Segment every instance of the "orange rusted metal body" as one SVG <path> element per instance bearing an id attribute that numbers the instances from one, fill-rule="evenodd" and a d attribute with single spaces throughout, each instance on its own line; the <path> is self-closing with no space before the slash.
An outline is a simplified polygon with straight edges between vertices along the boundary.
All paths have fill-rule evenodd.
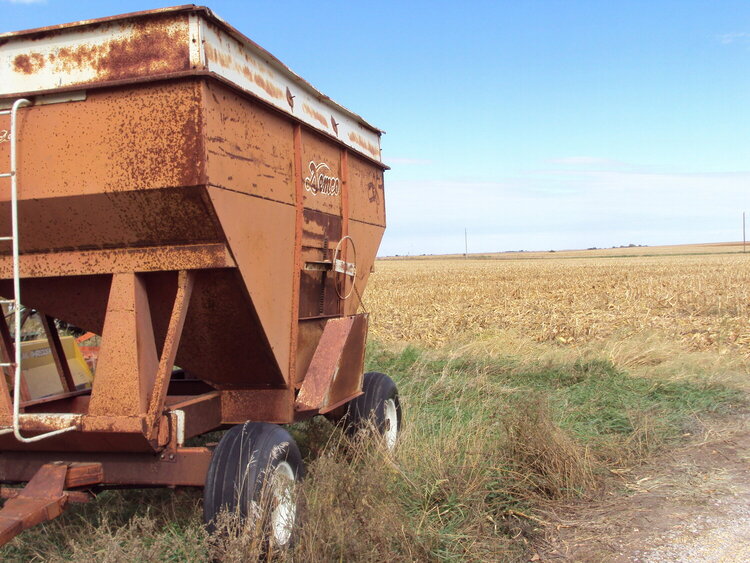
<path id="1" fill-rule="evenodd" d="M 0 433 L 0 481 L 27 481 L 49 461 L 100 463 L 102 485 L 202 485 L 211 449 L 185 447 L 190 438 L 226 425 L 252 420 L 285 423 L 333 410 L 361 393 L 367 315 L 357 311 L 385 226 L 380 131 L 324 96 L 267 53 L 203 7 L 183 6 L 0 36 L 0 110 L 25 97 L 32 103 L 18 111 L 16 136 L 12 139 L 9 115 L 0 115 L 0 170 L 9 159 L 11 142 L 16 144 L 21 303 L 43 313 L 55 359 L 61 355 L 52 317 L 102 336 L 92 389 L 74 389 L 60 364 L 65 393 L 21 403 L 20 428 L 28 436 L 74 425 L 76 430 L 31 443 L 19 442 L 11 432 Z M 0 242 L 0 295 L 13 299 L 13 266 L 9 243 Z M 11 230 L 10 178 L 0 178 L 0 235 Z M 0 430 L 12 426 L 12 400 L 7 379 L 0 377 Z M 6 361 L 13 357 L 13 342 L 7 323 L 0 323 L 0 348 Z M 172 378 L 175 364 L 191 375 L 189 379 Z"/>

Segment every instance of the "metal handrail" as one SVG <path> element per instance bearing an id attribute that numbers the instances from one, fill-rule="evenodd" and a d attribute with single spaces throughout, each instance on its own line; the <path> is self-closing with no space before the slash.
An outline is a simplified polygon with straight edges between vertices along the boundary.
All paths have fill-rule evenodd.
<path id="1" fill-rule="evenodd" d="M 22 357 L 21 350 L 20 260 L 18 224 L 18 196 L 17 173 L 17 116 L 19 108 L 33 104 L 30 100 L 21 98 L 15 101 L 10 111 L 10 173 L 3 176 L 9 176 L 11 180 L 11 199 L 12 233 L 11 237 L 2 237 L 6 240 L 10 239 L 12 243 L 13 266 L 14 310 L 14 339 L 15 365 L 13 399 L 13 432 L 16 439 L 24 443 L 30 443 L 77 429 L 75 425 L 66 428 L 55 430 L 31 437 L 24 437 L 20 430 L 20 407 L 21 399 L 20 392 L 22 371 L 21 366 Z"/>

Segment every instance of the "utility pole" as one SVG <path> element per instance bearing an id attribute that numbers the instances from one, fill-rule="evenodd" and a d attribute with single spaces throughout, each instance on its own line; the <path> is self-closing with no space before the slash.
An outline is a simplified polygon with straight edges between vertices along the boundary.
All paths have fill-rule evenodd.
<path id="1" fill-rule="evenodd" d="M 465 228 L 465 259 L 468 259 L 468 239 L 467 228 Z"/>
<path id="2" fill-rule="evenodd" d="M 745 217 L 745 213 L 743 210 L 743 253 L 747 252 L 746 251 L 746 228 Z"/>

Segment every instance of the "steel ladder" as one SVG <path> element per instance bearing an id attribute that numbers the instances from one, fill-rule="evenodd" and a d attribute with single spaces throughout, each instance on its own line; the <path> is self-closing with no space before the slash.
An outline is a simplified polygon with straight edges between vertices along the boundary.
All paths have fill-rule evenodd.
<path id="1" fill-rule="evenodd" d="M 0 368 L 14 367 L 13 412 L 12 427 L 0 428 L 0 435 L 12 432 L 17 440 L 26 443 L 34 442 L 77 429 L 75 425 L 51 431 L 31 437 L 24 437 L 20 431 L 20 425 L 21 419 L 33 419 L 37 416 L 33 414 L 21 415 L 20 410 L 21 397 L 20 393 L 22 372 L 21 335 L 20 261 L 18 229 L 18 196 L 17 163 L 18 112 L 21 107 L 32 105 L 31 101 L 27 99 L 17 99 L 10 109 L 0 111 L 0 115 L 10 115 L 10 124 L 8 140 L 10 144 L 10 171 L 6 173 L 0 173 L 0 178 L 10 178 L 11 184 L 11 216 L 12 234 L 8 236 L 0 236 L 0 241 L 10 241 L 12 245 L 13 279 L 14 299 L 0 299 L 0 303 L 12 307 L 14 319 L 14 361 L 9 363 L 0 363 Z M 65 419 L 71 416 L 64 414 L 44 414 L 45 418 L 53 417 Z"/>

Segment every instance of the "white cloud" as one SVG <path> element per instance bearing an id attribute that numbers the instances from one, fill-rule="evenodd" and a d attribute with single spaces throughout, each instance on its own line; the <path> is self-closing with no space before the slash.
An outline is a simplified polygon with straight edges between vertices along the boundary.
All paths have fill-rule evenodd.
<path id="1" fill-rule="evenodd" d="M 723 44 L 742 43 L 750 43 L 750 33 L 744 32 L 732 32 L 730 33 L 722 34 L 718 36 L 718 40 Z"/>
<path id="2" fill-rule="evenodd" d="M 47 0 L 0 0 L 0 1 L 17 4 L 45 4 Z"/>

